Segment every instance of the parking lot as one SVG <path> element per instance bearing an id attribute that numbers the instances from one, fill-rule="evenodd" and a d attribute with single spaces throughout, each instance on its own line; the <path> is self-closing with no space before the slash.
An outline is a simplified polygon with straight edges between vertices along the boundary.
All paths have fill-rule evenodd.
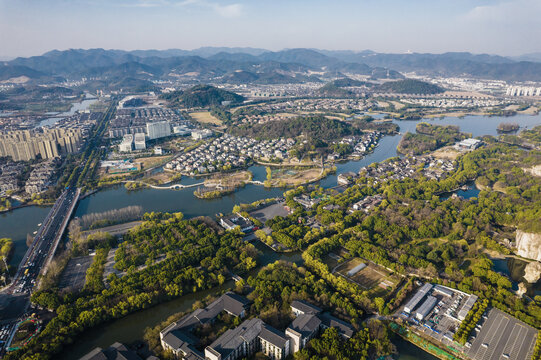
<path id="1" fill-rule="evenodd" d="M 260 221 L 264 224 L 268 220 L 278 216 L 286 217 L 289 213 L 288 210 L 284 207 L 284 203 L 281 202 L 262 208 L 250 212 L 250 215 Z"/>
<path id="2" fill-rule="evenodd" d="M 469 357 L 475 360 L 520 360 L 531 359 L 535 342 L 537 337 L 537 330 L 521 321 L 497 309 L 492 308 L 488 313 L 481 321 L 473 332 L 475 336 L 467 353 Z"/>
<path id="3" fill-rule="evenodd" d="M 69 288 L 76 291 L 80 291 L 84 287 L 86 274 L 87 271 L 92 262 L 93 258 L 92 256 L 84 256 L 70 259 L 66 267 L 63 272 L 59 282 L 59 288 L 64 289 Z"/>

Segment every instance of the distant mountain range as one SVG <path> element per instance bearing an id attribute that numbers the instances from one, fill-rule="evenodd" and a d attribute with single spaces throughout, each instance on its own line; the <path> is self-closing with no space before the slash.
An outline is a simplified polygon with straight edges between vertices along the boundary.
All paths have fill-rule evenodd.
<path id="1" fill-rule="evenodd" d="M 24 76 L 37 81 L 45 81 L 55 77 L 74 79 L 85 77 L 100 78 L 100 82 L 121 84 L 125 78 L 138 80 L 138 85 L 149 85 L 151 80 L 164 79 L 181 76 L 201 81 L 272 84 L 320 81 L 322 77 L 339 77 L 343 74 L 369 75 L 372 79 L 403 79 L 401 72 L 415 72 L 419 74 L 450 76 L 463 76 L 514 81 L 541 81 L 541 54 L 531 54 L 513 58 L 492 55 L 463 53 L 425 54 L 387 54 L 370 51 L 335 51 L 308 49 L 289 49 L 275 52 L 252 48 L 207 47 L 194 50 L 137 50 L 133 51 L 92 49 L 73 49 L 62 51 L 54 50 L 39 56 L 14 59 L 0 64 L 0 81 Z"/>

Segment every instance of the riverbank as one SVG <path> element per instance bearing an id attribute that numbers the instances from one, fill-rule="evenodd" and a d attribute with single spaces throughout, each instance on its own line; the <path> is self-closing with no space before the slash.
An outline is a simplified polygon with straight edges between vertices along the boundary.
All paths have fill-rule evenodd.
<path id="1" fill-rule="evenodd" d="M 391 322 L 389 327 L 392 331 L 403 339 L 413 344 L 419 348 L 423 350 L 437 358 L 443 360 L 458 360 L 465 359 L 467 358 L 458 355 L 458 350 L 454 349 L 457 351 L 456 356 L 434 344 L 422 338 L 408 329 L 393 322 Z"/>

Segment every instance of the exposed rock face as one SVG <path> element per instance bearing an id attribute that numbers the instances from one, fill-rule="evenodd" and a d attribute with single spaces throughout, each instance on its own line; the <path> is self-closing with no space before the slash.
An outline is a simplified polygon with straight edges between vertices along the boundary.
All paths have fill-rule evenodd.
<path id="1" fill-rule="evenodd" d="M 532 175 L 541 177 L 541 165 L 536 165 L 531 168 L 525 169 L 528 172 Z"/>
<path id="2" fill-rule="evenodd" d="M 516 292 L 518 296 L 521 296 L 527 293 L 527 289 L 526 285 L 522 282 L 518 284 L 518 290 Z"/>
<path id="3" fill-rule="evenodd" d="M 539 262 L 531 262 L 525 267 L 524 272 L 525 270 L 524 278 L 527 282 L 532 283 L 536 283 L 541 277 L 541 263 Z"/>
<path id="4" fill-rule="evenodd" d="M 516 235 L 517 254 L 520 256 L 538 261 L 541 261 L 541 234 L 529 233 L 524 232 L 520 230 L 517 230 Z"/>

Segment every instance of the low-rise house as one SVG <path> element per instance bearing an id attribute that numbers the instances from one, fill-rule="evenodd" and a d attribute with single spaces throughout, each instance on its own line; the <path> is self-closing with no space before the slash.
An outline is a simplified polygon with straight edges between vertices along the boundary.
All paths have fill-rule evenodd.
<path id="1" fill-rule="evenodd" d="M 239 214 L 233 214 L 232 216 L 226 217 L 220 219 L 220 224 L 227 230 L 233 230 L 237 228 L 241 230 L 241 231 L 245 233 L 253 230 L 253 224 L 251 220 Z"/>

